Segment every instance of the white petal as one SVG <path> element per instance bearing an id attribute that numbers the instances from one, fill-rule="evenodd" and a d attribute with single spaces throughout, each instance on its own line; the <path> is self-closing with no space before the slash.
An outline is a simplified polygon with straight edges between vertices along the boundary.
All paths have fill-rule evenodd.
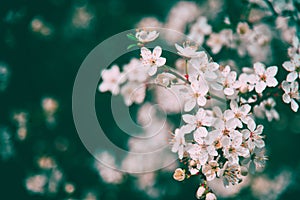
<path id="1" fill-rule="evenodd" d="M 289 93 L 290 91 L 290 83 L 286 81 L 283 81 L 281 85 L 283 90 L 284 90 L 285 93 Z"/>
<path id="2" fill-rule="evenodd" d="M 166 58 L 162 57 L 156 59 L 156 63 L 155 64 L 159 67 L 163 66 L 166 62 Z"/>
<path id="3" fill-rule="evenodd" d="M 230 139 L 227 137 L 222 137 L 221 142 L 222 146 L 229 146 L 230 144 Z"/>
<path id="4" fill-rule="evenodd" d="M 182 115 L 182 117 L 183 121 L 189 124 L 195 124 L 196 122 L 196 117 L 193 115 L 187 114 L 186 114 Z"/>
<path id="5" fill-rule="evenodd" d="M 231 110 L 226 110 L 224 113 L 224 118 L 227 120 L 234 118 L 234 112 Z"/>
<path id="6" fill-rule="evenodd" d="M 291 71 L 290 72 L 295 70 L 295 65 L 290 62 L 291 61 L 287 61 L 283 63 L 283 66 L 287 71 Z"/>
<path id="7" fill-rule="evenodd" d="M 250 137 L 250 131 L 247 129 L 245 129 L 240 132 L 242 133 L 244 138 L 247 139 Z"/>
<path id="8" fill-rule="evenodd" d="M 210 83 L 211 88 L 213 88 L 215 90 L 219 91 L 223 89 L 223 86 L 221 84 L 214 82 L 211 84 Z"/>
<path id="9" fill-rule="evenodd" d="M 148 73 L 151 77 L 152 76 L 157 72 L 157 66 L 151 66 L 148 71 Z"/>
<path id="10" fill-rule="evenodd" d="M 182 133 L 186 134 L 192 132 L 195 128 L 196 127 L 193 123 L 193 125 L 189 124 L 182 126 L 180 129 Z"/>
<path id="11" fill-rule="evenodd" d="M 253 132 L 255 130 L 256 126 L 255 121 L 253 120 L 249 120 L 248 123 L 248 127 L 251 132 Z"/>
<path id="12" fill-rule="evenodd" d="M 297 112 L 299 107 L 298 103 L 293 99 L 291 101 L 291 107 L 294 112 Z"/>
<path id="13" fill-rule="evenodd" d="M 295 72 L 292 72 L 288 74 L 286 79 L 288 82 L 292 82 L 296 80 L 298 77 L 298 76 L 297 72 L 293 71 Z"/>
<path id="14" fill-rule="evenodd" d="M 265 142 L 261 139 L 259 140 L 255 140 L 254 142 L 255 146 L 259 148 L 263 148 L 265 146 Z"/>
<path id="15" fill-rule="evenodd" d="M 175 45 L 176 49 L 180 52 L 184 51 L 183 50 L 183 49 L 180 45 L 176 44 Z"/>
<path id="16" fill-rule="evenodd" d="M 216 62 L 212 62 L 207 65 L 209 71 L 215 71 L 219 68 L 219 64 L 216 63 Z"/>
<path id="17" fill-rule="evenodd" d="M 248 104 L 246 104 L 241 107 L 241 112 L 244 114 L 248 114 L 250 112 L 251 108 L 252 107 Z"/>
<path id="18" fill-rule="evenodd" d="M 179 146 L 178 153 L 179 159 L 182 159 L 183 158 L 184 150 L 182 146 L 180 148 Z"/>
<path id="19" fill-rule="evenodd" d="M 236 79 L 237 75 L 236 72 L 232 71 L 232 73 L 231 71 L 227 78 L 228 82 L 230 83 L 234 83 Z"/>
<path id="20" fill-rule="evenodd" d="M 191 98 L 193 99 L 190 99 L 185 102 L 184 109 L 186 112 L 190 111 L 195 107 L 196 103 L 196 99 L 195 98 Z"/>
<path id="21" fill-rule="evenodd" d="M 225 88 L 224 90 L 224 94 L 230 96 L 234 94 L 234 89 L 232 88 Z"/>
<path id="22" fill-rule="evenodd" d="M 210 71 L 206 71 L 204 74 L 205 78 L 208 79 L 213 80 L 217 78 L 217 76 L 215 72 Z"/>
<path id="23" fill-rule="evenodd" d="M 268 79 L 267 77 L 266 83 L 268 87 L 275 87 L 278 83 L 277 79 L 273 77 L 269 77 Z"/>
<path id="24" fill-rule="evenodd" d="M 268 67 L 266 71 L 266 74 L 269 76 L 273 76 L 273 77 L 277 74 L 278 70 L 277 66 L 271 66 L 273 67 Z"/>
<path id="25" fill-rule="evenodd" d="M 238 105 L 236 101 L 234 100 L 233 99 L 230 103 L 230 109 L 234 111 L 238 108 Z"/>
<path id="26" fill-rule="evenodd" d="M 201 96 L 197 98 L 197 104 L 200 106 L 205 106 L 205 105 L 207 101 L 207 99 L 203 96 Z"/>
<path id="27" fill-rule="evenodd" d="M 210 132 L 209 131 L 209 135 L 210 139 L 215 140 L 219 135 L 220 137 L 221 132 L 218 130 L 214 130 Z"/>
<path id="28" fill-rule="evenodd" d="M 283 94 L 282 98 L 285 103 L 290 103 L 291 101 L 291 99 L 289 95 L 285 93 L 286 94 Z"/>
<path id="29" fill-rule="evenodd" d="M 258 125 L 256 130 L 255 131 L 256 134 L 261 134 L 263 131 L 263 127 L 264 129 L 263 125 Z"/>
<path id="30" fill-rule="evenodd" d="M 204 127 L 200 127 L 197 129 L 196 130 L 194 134 L 196 134 L 200 136 L 201 137 L 206 137 L 208 133 L 207 129 Z"/>
<path id="31" fill-rule="evenodd" d="M 255 87 L 255 91 L 258 93 L 262 93 L 265 89 L 266 87 L 266 83 L 262 81 L 258 81 L 260 82 L 256 83 Z"/>
<path id="32" fill-rule="evenodd" d="M 161 56 L 162 52 L 162 50 L 160 46 L 156 46 L 153 51 L 153 54 L 154 58 L 159 58 Z"/>
<path id="33" fill-rule="evenodd" d="M 255 62 L 257 63 L 254 63 L 254 69 L 256 73 L 257 74 L 263 74 L 265 71 L 265 65 L 259 62 Z"/>
<path id="34" fill-rule="evenodd" d="M 141 55 L 143 59 L 149 59 L 147 58 L 151 57 L 151 51 L 145 47 L 142 47 L 141 50 Z"/>

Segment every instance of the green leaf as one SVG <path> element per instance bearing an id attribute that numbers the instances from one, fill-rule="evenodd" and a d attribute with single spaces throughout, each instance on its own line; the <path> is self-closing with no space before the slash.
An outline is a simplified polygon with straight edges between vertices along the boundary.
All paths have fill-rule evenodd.
<path id="1" fill-rule="evenodd" d="M 130 34 L 127 34 L 127 36 L 130 40 L 137 41 L 139 40 L 135 37 L 135 34 L 134 36 L 131 32 Z"/>
<path id="2" fill-rule="evenodd" d="M 127 49 L 127 50 L 135 46 L 137 46 L 137 44 L 132 44 L 128 46 Z"/>

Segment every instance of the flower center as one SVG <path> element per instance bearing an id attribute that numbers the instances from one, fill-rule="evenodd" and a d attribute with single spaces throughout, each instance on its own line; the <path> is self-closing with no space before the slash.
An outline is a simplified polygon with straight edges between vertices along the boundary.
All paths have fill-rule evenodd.
<path id="1" fill-rule="evenodd" d="M 223 135 L 228 136 L 230 132 L 229 130 L 225 129 L 222 131 Z"/>
<path id="2" fill-rule="evenodd" d="M 267 78 L 265 74 L 262 74 L 260 77 L 261 80 L 265 82 Z"/>
<path id="3" fill-rule="evenodd" d="M 201 121 L 197 121 L 196 124 L 197 128 L 202 127 L 202 122 Z"/>

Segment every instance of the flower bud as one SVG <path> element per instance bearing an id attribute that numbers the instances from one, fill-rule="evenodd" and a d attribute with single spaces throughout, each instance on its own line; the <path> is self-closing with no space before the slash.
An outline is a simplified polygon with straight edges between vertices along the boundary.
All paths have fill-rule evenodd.
<path id="1" fill-rule="evenodd" d="M 217 197 L 214 195 L 216 194 L 214 194 L 210 192 L 206 194 L 206 196 L 205 200 L 217 200 Z"/>
<path id="2" fill-rule="evenodd" d="M 178 181 L 183 181 L 185 178 L 185 171 L 183 169 L 179 168 L 177 168 L 174 173 L 173 176 L 174 179 Z"/>
<path id="3" fill-rule="evenodd" d="M 197 191 L 196 194 L 196 198 L 199 199 L 202 197 L 206 189 L 202 186 L 200 186 Z"/>

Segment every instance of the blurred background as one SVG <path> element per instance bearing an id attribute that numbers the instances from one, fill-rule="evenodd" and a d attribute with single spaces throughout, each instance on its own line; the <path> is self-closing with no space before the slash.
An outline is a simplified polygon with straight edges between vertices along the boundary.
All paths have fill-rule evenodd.
<path id="1" fill-rule="evenodd" d="M 200 14 L 196 8 L 209 3 L 211 10 L 202 11 L 210 14 L 215 31 L 221 29 L 223 21 L 227 16 L 234 24 L 236 16 L 240 16 L 247 1 L 192 1 L 180 4 L 175 0 L 154 0 L 150 1 L 122 0 L 99 1 L 95 0 L 0 0 L 0 7 L 0 199 L 103 199 L 112 200 L 117 199 L 194 199 L 199 181 L 196 177 L 184 182 L 177 182 L 171 178 L 176 165 L 158 172 L 141 175 L 131 175 L 108 169 L 98 164 L 87 151 L 79 139 L 73 122 L 71 102 L 73 85 L 77 71 L 84 59 L 92 49 L 102 41 L 114 34 L 146 24 L 152 26 L 164 26 L 186 32 L 184 26 L 176 28 L 177 19 L 173 19 L 178 9 L 186 6 L 187 12 Z M 300 199 L 300 165 L 299 152 L 300 130 L 300 113 L 293 114 L 286 105 L 278 104 L 277 108 L 282 120 L 268 123 L 264 120 L 267 138 L 266 143 L 269 159 L 265 170 L 245 180 L 245 184 L 237 189 L 220 190 L 220 199 Z M 100 94 L 96 93 L 96 106 L 99 118 L 105 129 L 109 131 L 111 140 L 116 144 L 127 149 L 129 136 L 122 134 L 113 122 L 113 118 L 107 107 L 101 106 L 110 102 L 110 93 Z M 272 43 L 274 62 L 281 63 L 286 60 L 287 45 L 277 42 Z M 250 65 L 252 59 L 236 59 L 237 64 Z M 138 105 L 132 105 L 133 116 L 137 115 Z M 129 59 L 125 58 L 117 61 L 119 65 L 125 64 Z M 236 55 L 229 51 L 222 54 L 231 58 Z M 179 117 L 175 114 L 170 116 L 175 124 Z M 112 156 L 104 152 L 101 156 L 113 160 Z M 214 58 L 220 59 L 220 54 Z"/>

